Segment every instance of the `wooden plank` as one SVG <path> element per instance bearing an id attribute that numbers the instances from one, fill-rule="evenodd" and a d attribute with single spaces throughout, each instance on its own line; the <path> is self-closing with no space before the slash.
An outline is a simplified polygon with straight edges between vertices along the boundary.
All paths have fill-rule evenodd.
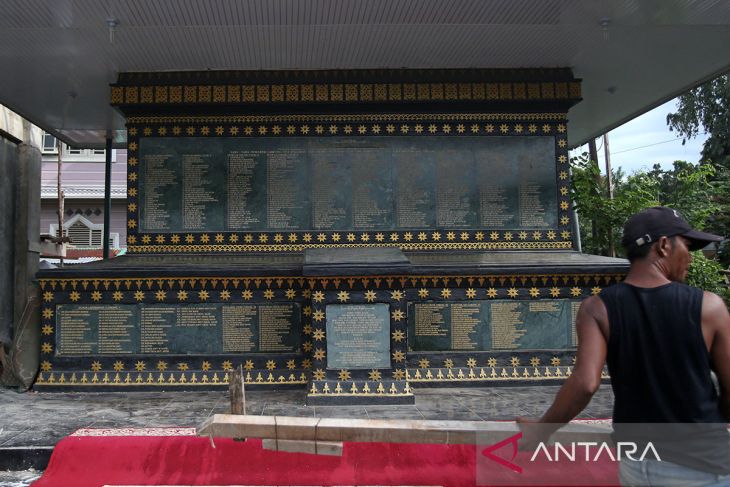
<path id="1" fill-rule="evenodd" d="M 223 415 L 218 414 L 211 417 L 198 428 L 198 436 L 238 438 L 254 438 L 303 441 L 332 442 L 378 442 L 401 443 L 457 444 L 490 444 L 520 433 L 515 422 L 472 421 L 347 419 L 343 418 L 304 418 L 277 416 Z M 609 424 L 590 424 L 572 423 L 565 426 L 552 436 L 555 441 L 578 441 L 611 442 L 611 429 Z"/>

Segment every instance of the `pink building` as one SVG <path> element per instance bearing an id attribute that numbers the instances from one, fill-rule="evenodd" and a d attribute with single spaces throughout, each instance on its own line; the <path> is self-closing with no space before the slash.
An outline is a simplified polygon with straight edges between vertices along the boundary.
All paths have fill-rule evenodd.
<path id="1" fill-rule="evenodd" d="M 62 144 L 62 190 L 64 194 L 64 233 L 71 237 L 70 252 L 68 262 L 92 260 L 97 260 L 101 254 L 97 251 L 103 247 L 105 160 L 104 150 L 89 150 L 75 149 Z M 41 186 L 41 201 L 40 234 L 58 234 L 58 197 L 57 193 L 58 153 L 55 138 L 46 134 L 44 138 Z M 110 228 L 110 247 L 113 255 L 126 248 L 126 167 L 127 159 L 126 150 L 116 150 L 112 151 L 111 209 Z"/>

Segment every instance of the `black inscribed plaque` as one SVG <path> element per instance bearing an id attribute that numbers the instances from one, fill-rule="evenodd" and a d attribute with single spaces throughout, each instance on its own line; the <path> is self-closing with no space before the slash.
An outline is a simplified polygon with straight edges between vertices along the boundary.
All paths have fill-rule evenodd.
<path id="1" fill-rule="evenodd" d="M 220 317 L 220 308 L 214 304 L 204 305 L 153 305 L 141 306 L 140 317 L 141 341 L 140 345 L 141 353 L 163 354 L 168 353 L 216 353 L 220 348 L 220 340 L 218 332 Z"/>
<path id="2" fill-rule="evenodd" d="M 380 230 L 393 229 L 394 223 L 393 179 L 391 158 L 384 154 L 383 147 L 362 147 L 350 150 L 349 155 L 351 161 L 352 181 L 352 202 L 353 228 L 365 230 Z"/>
<path id="3" fill-rule="evenodd" d="M 258 352 L 298 352 L 301 347 L 301 305 L 297 303 L 245 304 L 228 305 L 220 303 L 209 304 L 157 305 L 140 304 L 136 305 L 59 305 L 56 313 L 57 353 L 64 356 L 82 355 L 163 354 Z"/>
<path id="4" fill-rule="evenodd" d="M 326 310 L 327 369 L 355 369 L 390 368 L 390 331 L 389 308 L 387 304 L 382 303 L 358 305 L 354 304 L 340 305 L 327 305 Z"/>
<path id="5" fill-rule="evenodd" d="M 232 150 L 227 155 L 227 170 L 228 174 L 227 187 L 227 229 L 232 231 L 239 230 L 265 230 L 267 226 L 267 174 L 266 151 L 242 150 Z"/>
<path id="6" fill-rule="evenodd" d="M 138 349 L 139 331 L 137 327 L 137 306 L 133 305 L 61 305 L 57 306 L 56 325 L 57 355 L 62 356 L 85 355 L 115 355 L 136 353 Z"/>
<path id="7" fill-rule="evenodd" d="M 475 228 L 477 224 L 478 201 L 476 195 L 476 186 L 474 158 L 472 152 L 452 147 L 450 150 L 441 150 L 433 153 L 436 160 L 436 226 L 440 228 Z"/>
<path id="8" fill-rule="evenodd" d="M 222 349 L 223 353 L 246 352 L 298 352 L 301 345 L 301 306 L 297 303 L 283 303 L 279 304 L 248 304 L 222 305 Z"/>
<path id="9" fill-rule="evenodd" d="M 374 137 L 293 137 L 279 138 L 207 137 L 141 138 L 139 184 L 140 229 L 144 232 L 165 233 L 183 232 L 252 231 L 452 229 L 500 228 L 523 229 L 555 228 L 557 224 L 557 192 L 554 138 L 541 136 L 503 137 Z"/>
<path id="10" fill-rule="evenodd" d="M 549 349 L 562 349 L 575 346 L 575 316 L 579 301 L 557 300 L 510 300 L 410 303 L 408 318 L 408 341 L 410 349 L 416 351 L 466 351 Z"/>
<path id="11" fill-rule="evenodd" d="M 139 183 L 141 190 L 139 195 L 140 215 L 140 230 L 154 232 L 169 232 L 178 231 L 182 228 L 181 213 L 181 188 L 182 168 L 180 159 L 176 148 L 166 139 L 147 138 L 140 141 L 140 162 Z"/>
<path id="12" fill-rule="evenodd" d="M 245 304 L 237 305 L 223 305 L 221 310 L 222 324 L 222 353 L 248 352 L 256 352 L 258 348 L 258 306 L 254 304 Z"/>
<path id="13" fill-rule="evenodd" d="M 258 306 L 258 333 L 259 339 L 258 352 L 299 352 L 301 344 L 301 306 L 297 303 L 264 304 Z"/>
<path id="14" fill-rule="evenodd" d="M 306 153 L 303 148 L 296 146 L 292 147 L 280 147 L 273 149 L 267 148 L 267 183 L 266 187 L 267 201 L 266 205 L 267 213 L 267 228 L 271 230 L 281 230 L 286 231 L 311 229 L 309 194 L 310 187 L 309 180 L 309 170 L 306 161 Z M 269 144 L 274 139 L 268 139 Z"/>
<path id="15" fill-rule="evenodd" d="M 409 347 L 413 350 L 442 350 L 465 351 L 487 350 L 491 348 L 490 335 L 487 331 L 489 322 L 486 308 L 478 301 L 444 303 L 440 302 L 410 303 L 408 316 L 409 334 Z"/>
<path id="16" fill-rule="evenodd" d="M 393 148 L 394 170 L 395 216 L 395 227 L 401 229 L 436 228 L 436 195 L 434 190 L 435 186 L 436 162 L 427 152 L 419 149 L 415 142 L 410 144 Z"/>
<path id="17" fill-rule="evenodd" d="M 333 146 L 322 143 L 315 143 L 310 147 L 311 173 L 312 186 L 311 191 L 312 217 L 312 228 L 316 230 L 345 230 L 353 228 L 351 197 L 352 193 L 352 181 L 351 162 L 348 156 L 349 147 L 345 146 Z"/>
<path id="18" fill-rule="evenodd" d="M 519 181 L 518 168 L 510 156 L 508 148 L 511 140 L 503 137 L 499 137 L 494 140 L 489 148 L 475 150 L 478 186 L 479 202 L 480 225 L 485 228 L 517 228 L 519 221 L 519 214 L 517 210 L 519 202 Z"/>
<path id="19" fill-rule="evenodd" d="M 549 300 L 517 301 L 502 300 L 490 302 L 490 324 L 492 339 L 492 348 L 497 350 L 520 349 L 556 349 L 571 347 L 571 337 L 570 332 L 572 323 L 571 302 L 567 300 Z"/>
<path id="20" fill-rule="evenodd" d="M 556 194 L 555 170 L 552 164 L 548 168 L 548 162 L 554 161 L 554 147 L 552 139 L 545 137 L 525 137 L 511 143 L 508 149 L 511 155 L 515 159 L 518 170 L 518 178 L 519 184 L 517 193 L 518 197 L 518 228 L 547 228 L 556 226 L 558 212 Z M 548 184 L 551 180 L 554 184 Z"/>

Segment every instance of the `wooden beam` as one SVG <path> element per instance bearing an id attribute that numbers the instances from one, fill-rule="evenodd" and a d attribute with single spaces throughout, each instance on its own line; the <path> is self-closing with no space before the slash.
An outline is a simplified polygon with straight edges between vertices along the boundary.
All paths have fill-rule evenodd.
<path id="1" fill-rule="evenodd" d="M 239 366 L 239 369 L 234 370 L 231 374 L 229 388 L 229 392 L 231 407 L 231 414 L 238 415 L 246 415 L 245 392 L 245 383 L 242 366 Z"/>
<path id="2" fill-rule="evenodd" d="M 520 432 L 515 422 L 422 420 L 392 420 L 266 416 L 216 414 L 204 422 L 198 429 L 199 436 L 234 438 L 253 438 L 321 442 L 368 442 L 446 444 L 490 444 L 510 437 Z M 578 422 L 566 425 L 553 435 L 554 441 L 576 441 L 611 442 L 611 428 L 609 424 L 582 424 Z"/>

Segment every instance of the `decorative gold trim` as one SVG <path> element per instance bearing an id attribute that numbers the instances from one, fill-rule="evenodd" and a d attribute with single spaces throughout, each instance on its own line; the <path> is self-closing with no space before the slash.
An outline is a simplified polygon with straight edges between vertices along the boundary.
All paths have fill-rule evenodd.
<path id="1" fill-rule="evenodd" d="M 348 393 L 326 392 L 328 393 L 316 392 L 317 393 L 308 392 L 307 396 L 310 397 L 370 397 L 368 398 L 377 397 L 412 397 L 415 395 L 411 392 L 409 393 L 403 392 L 393 393 L 387 392 L 383 392 L 383 393 L 375 391 L 376 392 L 364 393 Z"/>
<path id="2" fill-rule="evenodd" d="M 566 121 L 567 114 L 559 112 L 544 112 L 542 113 L 500 113 L 456 114 L 452 113 L 418 114 L 370 114 L 302 115 L 293 114 L 283 115 L 216 116 L 158 116 L 140 117 L 132 116 L 127 119 L 127 125 L 143 124 L 166 123 L 256 123 L 293 122 L 354 122 L 363 121 L 367 122 L 410 121 L 460 121 L 501 120 L 514 121 L 529 120 L 552 121 Z"/>
<path id="3" fill-rule="evenodd" d="M 396 247 L 405 250 L 490 250 L 521 249 L 572 249 L 572 241 L 555 241 L 553 242 L 499 242 L 439 243 L 390 243 L 386 242 L 372 243 L 315 244 L 245 245 L 136 245 L 128 246 L 128 253 L 169 252 L 251 252 L 255 251 L 262 252 L 275 252 L 284 251 L 288 252 L 301 251 L 310 248 L 354 248 L 377 247 Z"/>
<path id="4" fill-rule="evenodd" d="M 522 289 L 541 283 L 545 287 L 548 281 L 563 281 L 561 288 L 566 289 L 581 282 L 586 287 L 598 281 L 604 281 L 605 286 L 624 277 L 625 273 L 584 273 L 569 273 L 491 274 L 487 275 L 451 274 L 444 275 L 428 274 L 398 275 L 334 276 L 323 278 L 300 277 L 282 275 L 266 276 L 230 276 L 224 277 L 203 274 L 168 277 L 170 276 L 132 276 L 120 278 L 45 278 L 38 281 L 42 291 L 67 291 L 68 286 L 72 290 L 82 289 L 89 292 L 96 290 L 115 291 L 121 289 L 121 284 L 125 284 L 125 290 L 140 289 L 145 286 L 151 291 L 156 285 L 161 289 L 174 289 L 175 285 L 182 286 L 186 284 L 191 288 L 198 284 L 203 288 L 219 289 L 266 289 L 270 288 L 283 289 L 293 288 L 297 285 L 302 288 L 311 288 L 318 283 L 327 288 L 333 285 L 335 290 L 358 281 L 362 281 L 363 287 L 377 289 L 384 283 L 387 289 L 395 288 L 400 289 L 405 287 L 434 289 L 446 287 L 501 287 L 517 285 L 518 280 Z M 54 303 L 59 298 L 58 294 L 53 294 Z M 45 307 L 52 306 L 48 303 L 43 303 Z"/>
<path id="5" fill-rule="evenodd" d="M 70 369 L 66 370 L 40 372 L 34 385 L 65 387 L 148 387 L 152 386 L 163 387 L 177 386 L 184 387 L 199 387 L 226 386 L 229 382 L 227 371 L 220 370 L 204 372 L 198 371 L 183 372 L 159 371 L 131 372 L 110 370 L 88 371 Z M 306 385 L 310 381 L 299 378 L 294 380 L 282 376 L 278 378 L 261 380 L 246 381 L 247 384 L 276 386 L 287 385 Z"/>
<path id="6" fill-rule="evenodd" d="M 415 383 L 434 383 L 493 382 L 516 381 L 563 381 L 572 374 L 573 366 L 546 366 L 490 367 L 456 367 L 451 369 L 441 368 L 429 368 L 425 369 L 411 368 L 407 369 L 407 381 Z M 605 368 L 601 373 L 601 379 L 611 379 Z"/>

